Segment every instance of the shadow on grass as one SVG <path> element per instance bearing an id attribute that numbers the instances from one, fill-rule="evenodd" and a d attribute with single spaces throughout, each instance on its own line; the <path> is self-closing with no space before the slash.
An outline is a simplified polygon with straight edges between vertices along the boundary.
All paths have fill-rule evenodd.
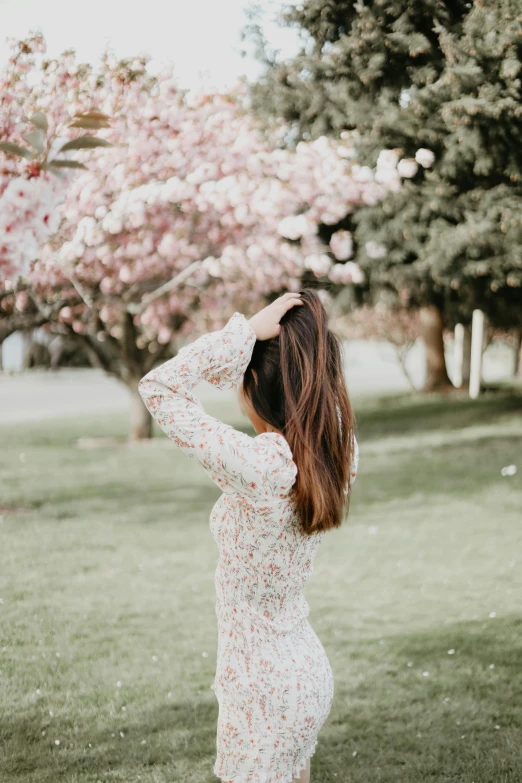
<path id="1" fill-rule="evenodd" d="M 34 524 L 33 512 L 39 512 L 49 522 L 68 522 L 77 518 L 82 524 L 87 508 L 89 514 L 101 514 L 112 517 L 112 521 L 125 520 L 130 512 L 139 516 L 142 524 L 152 525 L 171 519 L 177 526 L 182 520 L 185 525 L 195 520 L 208 520 L 209 511 L 220 496 L 219 489 L 208 480 L 208 487 L 204 481 L 200 483 L 186 483 L 166 487 L 164 482 L 159 487 L 150 486 L 144 483 L 141 486 L 124 481 L 118 482 L 112 481 L 101 489 L 98 483 L 79 485 L 54 493 L 49 496 L 42 496 L 18 508 L 16 504 L 6 504 L 4 510 L 5 515 L 17 515 L 21 528 L 25 524 L 30 526 Z"/>
<path id="2" fill-rule="evenodd" d="M 22 447 L 50 447 L 57 448 L 64 447 L 78 450 L 78 442 L 81 438 L 104 439 L 113 439 L 118 442 L 117 449 L 139 451 L 142 445 L 146 450 L 148 442 L 128 444 L 129 424 L 127 416 L 120 412 L 114 414 L 90 415 L 86 417 L 68 417 L 60 419 L 42 419 L 37 421 L 6 423 L 0 425 L 3 448 L 18 450 Z M 205 407 L 207 412 L 216 417 L 231 424 L 238 430 L 254 436 L 256 433 L 245 416 L 241 417 L 230 404 L 221 405 L 215 400 Z M 168 439 L 158 425 L 153 422 L 153 438 Z M 101 444 L 92 448 L 92 454 L 108 451 L 113 447 Z"/>
<path id="3" fill-rule="evenodd" d="M 82 499 L 88 502 L 90 513 L 109 512 L 120 518 L 130 510 L 147 517 L 147 524 L 152 525 L 174 516 L 177 523 L 182 520 L 186 524 L 189 520 L 206 516 L 208 518 L 209 511 L 220 495 L 219 489 L 209 482 L 191 483 L 185 482 L 166 487 L 164 482 L 161 486 L 151 486 L 144 481 L 141 486 L 123 482 L 119 483 L 113 482 L 104 488 L 102 495 L 96 493 L 96 484 L 82 489 Z M 55 511 L 47 501 L 45 505 L 46 517 L 68 519 L 66 518 L 82 517 L 82 513 L 77 510 L 77 496 L 62 493 Z"/>
<path id="4" fill-rule="evenodd" d="M 454 430 L 499 420 L 504 416 L 515 413 L 522 413 L 522 393 L 510 390 L 509 391 L 485 394 L 477 400 L 472 400 L 468 397 L 454 394 L 430 396 L 422 395 L 405 395 L 384 397 L 370 403 L 368 407 L 363 406 L 357 411 L 358 433 L 361 442 L 393 435 L 400 435 L 438 430 Z"/>
<path id="5" fill-rule="evenodd" d="M 462 622 L 428 632 L 386 638 L 383 645 L 362 643 L 358 649 L 348 651 L 346 666 L 357 684 L 351 687 L 350 673 L 336 689 L 336 707 L 324 729 L 316 759 L 314 781 L 322 783 L 337 780 L 365 783 L 370 780 L 391 783 L 462 781 L 480 783 L 518 783 L 522 778 L 520 743 L 522 728 L 522 621 L 517 617 L 477 622 Z M 366 672 L 361 682 L 360 671 Z"/>
<path id="6" fill-rule="evenodd" d="M 313 761 L 313 783 L 368 783 L 406 783 L 460 781 L 480 783 L 518 783 L 522 778 L 520 739 L 522 728 L 521 618 L 499 618 L 482 622 L 457 623 L 428 632 L 387 637 L 381 646 L 377 640 L 362 642 L 346 648 L 346 672 L 336 681 L 334 708 L 320 736 L 318 749 Z M 0 731 L 6 750 L 16 746 L 17 752 L 6 753 L 0 765 L 5 781 L 28 780 L 57 783 L 73 780 L 167 780 L 173 783 L 210 783 L 215 755 L 217 704 L 209 694 L 171 703 L 144 704 L 131 714 L 112 716 L 101 712 L 94 728 L 68 725 L 63 717 L 60 728 L 51 729 L 41 710 L 14 717 L 4 714 L 0 721 Z M 59 748 L 53 746 L 53 737 L 59 733 L 70 738 Z"/>
<path id="7" fill-rule="evenodd" d="M 218 710 L 217 703 L 195 699 L 194 701 L 155 705 L 141 710 L 132 717 L 123 715 L 98 719 L 95 729 L 87 730 L 81 726 L 64 725 L 51 727 L 50 722 L 39 713 L 29 714 L 12 719 L 5 715 L 0 720 L 0 733 L 6 753 L 0 763 L 0 777 L 1 781 L 37 780 L 43 783 L 65 783 L 71 780 L 115 780 L 138 781 L 150 768 L 156 768 L 155 781 L 160 768 L 167 781 L 211 780 L 212 774 L 196 777 L 190 775 L 196 766 L 202 766 L 205 771 L 211 770 L 215 757 L 215 741 Z M 54 736 L 70 737 L 62 740 L 60 746 L 54 745 Z M 10 743 L 19 748 L 18 752 L 9 753 Z"/>
<path id="8" fill-rule="evenodd" d="M 404 452 L 372 459 L 369 470 L 362 458 L 354 497 L 361 506 L 407 499 L 416 496 L 419 501 L 437 496 L 448 496 L 468 500 L 484 490 L 497 486 L 511 490 L 521 486 L 521 478 L 518 474 L 508 480 L 501 475 L 501 469 L 506 465 L 519 463 L 522 458 L 522 444 L 520 435 L 496 437 L 492 435 L 440 446 L 407 448 Z M 520 502 L 520 497 L 511 499 L 509 493 L 505 492 L 502 497 L 505 509 Z"/>

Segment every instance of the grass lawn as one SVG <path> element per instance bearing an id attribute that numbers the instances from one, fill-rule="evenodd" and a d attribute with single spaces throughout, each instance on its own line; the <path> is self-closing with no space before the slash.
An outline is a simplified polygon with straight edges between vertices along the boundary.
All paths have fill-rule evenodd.
<path id="1" fill-rule="evenodd" d="M 0 524 L 0 781 L 8 783 L 212 783 L 217 705 L 212 688 L 216 654 L 213 575 L 217 553 L 208 528 L 209 511 L 219 493 L 196 463 L 188 459 L 161 435 L 153 445 L 78 449 L 77 437 L 124 435 L 126 412 L 122 416 L 1 428 L 0 501 L 5 507 Z M 348 523 L 325 538 L 306 592 L 311 608 L 310 620 L 330 656 L 336 682 L 334 705 L 312 763 L 312 783 L 521 783 L 522 771 L 522 397 L 506 391 L 477 401 L 393 398 L 357 404 L 361 461 Z M 233 422 L 236 415 L 229 404 L 216 403 L 209 410 Z M 516 476 L 501 477 L 502 466 L 518 464 Z"/>

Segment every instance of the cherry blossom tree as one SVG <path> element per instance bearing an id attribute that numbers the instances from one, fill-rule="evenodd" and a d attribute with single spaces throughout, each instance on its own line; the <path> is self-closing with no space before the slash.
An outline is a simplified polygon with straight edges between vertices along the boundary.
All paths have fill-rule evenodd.
<path id="1" fill-rule="evenodd" d="M 362 282 L 362 272 L 351 259 L 351 235 L 338 230 L 327 244 L 318 234 L 318 225 L 333 225 L 360 205 L 376 203 L 385 190 L 370 170 L 355 163 L 349 140 L 319 139 L 290 150 L 282 148 L 283 125 L 267 139 L 249 116 L 244 93 L 240 89 L 230 94 L 187 94 L 179 89 L 170 69 L 151 76 L 145 56 L 121 61 L 106 55 L 97 69 L 78 70 L 70 53 L 51 70 L 62 78 L 74 78 L 77 100 L 72 102 L 73 114 L 86 113 L 93 104 L 112 121 L 99 135 L 112 146 L 99 148 L 86 170 L 70 184 L 64 203 L 58 209 L 59 225 L 24 278 L 15 283 L 7 281 L 0 304 L 10 329 L 31 314 L 54 330 L 72 336 L 84 346 L 93 364 L 127 384 L 133 400 L 131 438 L 150 436 L 151 420 L 137 392 L 138 381 L 154 364 L 168 357 L 190 336 L 220 326 L 234 308 L 249 313 L 286 288 L 298 288 L 305 274 L 339 284 Z M 80 163 L 89 152 L 78 152 Z"/>
<path id="2" fill-rule="evenodd" d="M 79 98 L 83 97 L 84 109 L 90 101 L 85 89 L 85 76 L 90 67 L 83 66 L 83 79 L 78 78 L 79 69 L 71 66 L 71 53 L 65 54 L 60 61 L 44 60 L 45 44 L 42 34 L 35 34 L 22 41 L 11 41 L 9 62 L 0 76 L 0 151 L 4 157 L 0 171 L 0 279 L 13 279 L 28 269 L 31 262 L 36 259 L 45 240 L 58 229 L 59 221 L 58 205 L 63 201 L 74 170 L 85 168 L 84 164 L 71 158 L 74 151 L 110 145 L 107 141 L 88 134 L 78 133 L 78 128 L 91 130 L 109 126 L 107 117 L 92 107 L 70 117 L 65 108 L 64 101 L 69 103 L 73 111 L 79 107 Z"/>

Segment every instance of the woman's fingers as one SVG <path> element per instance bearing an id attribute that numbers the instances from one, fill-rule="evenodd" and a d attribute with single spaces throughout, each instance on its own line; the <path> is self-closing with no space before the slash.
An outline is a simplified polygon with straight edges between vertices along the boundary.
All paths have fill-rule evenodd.
<path id="1" fill-rule="evenodd" d="M 301 302 L 301 297 L 299 293 L 290 293 L 282 295 L 278 301 L 282 306 L 286 306 L 289 304 L 294 304 L 297 302 Z"/>
<path id="2" fill-rule="evenodd" d="M 289 293 L 282 296 L 280 301 L 281 301 L 282 314 L 286 313 L 290 309 L 294 306 L 303 304 L 299 293 Z"/>
<path id="3" fill-rule="evenodd" d="M 287 311 L 294 306 L 303 304 L 299 293 L 289 292 L 276 299 L 269 305 L 264 308 L 250 319 L 250 324 L 256 333 L 257 339 L 262 340 L 269 339 L 278 335 L 280 331 L 280 321 Z"/>

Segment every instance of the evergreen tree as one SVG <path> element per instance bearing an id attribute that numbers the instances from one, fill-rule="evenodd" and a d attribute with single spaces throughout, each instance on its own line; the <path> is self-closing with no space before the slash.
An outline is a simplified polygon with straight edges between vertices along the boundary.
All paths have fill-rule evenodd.
<path id="1" fill-rule="evenodd" d="M 468 323 L 475 306 L 484 309 L 491 323 L 508 328 L 522 321 L 522 88 L 522 8 L 520 0 L 476 0 L 472 2 L 407 2 L 335 0 L 309 0 L 287 11 L 282 21 L 306 32 L 302 51 L 291 61 L 270 63 L 262 79 L 253 88 L 253 102 L 258 110 L 293 122 L 297 138 L 354 131 L 361 161 L 373 166 L 382 150 L 390 150 L 390 168 L 402 167 L 403 185 L 380 203 L 355 214 L 357 260 L 366 270 L 373 288 L 390 287 L 424 309 L 422 319 L 428 359 L 427 389 L 448 384 L 443 355 L 442 326 L 460 320 Z"/>

